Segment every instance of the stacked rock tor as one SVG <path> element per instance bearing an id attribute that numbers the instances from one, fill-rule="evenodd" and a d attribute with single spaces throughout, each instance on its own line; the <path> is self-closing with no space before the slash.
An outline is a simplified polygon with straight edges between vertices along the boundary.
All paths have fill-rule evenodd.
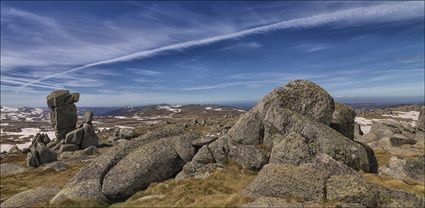
<path id="1" fill-rule="evenodd" d="M 52 111 L 50 114 L 52 127 L 55 129 L 56 139 L 52 140 L 45 134 L 37 134 L 29 149 L 30 151 L 27 155 L 27 166 L 37 167 L 43 164 L 62 159 L 72 158 L 95 154 L 97 152 L 98 138 L 96 134 L 92 123 L 93 117 L 93 112 L 86 112 L 84 115 L 84 123 L 77 128 L 76 127 L 78 117 L 75 103 L 79 101 L 79 93 L 71 93 L 67 90 L 58 90 L 51 93 L 47 96 L 47 102 L 48 106 Z"/>
<path id="2" fill-rule="evenodd" d="M 77 122 L 78 117 L 77 114 L 77 109 L 75 103 L 79 101 L 80 93 L 71 93 L 67 90 L 57 90 L 47 95 L 47 102 L 48 106 L 52 111 L 50 114 L 51 124 L 55 131 L 56 135 L 56 140 L 59 141 L 64 140 L 67 133 L 75 129 Z"/>

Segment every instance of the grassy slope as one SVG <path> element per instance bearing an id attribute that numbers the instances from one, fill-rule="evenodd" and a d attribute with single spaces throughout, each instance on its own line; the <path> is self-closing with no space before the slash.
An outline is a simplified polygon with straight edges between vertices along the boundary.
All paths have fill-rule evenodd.
<path id="1" fill-rule="evenodd" d="M 180 207 L 184 206 L 189 207 L 236 207 L 242 204 L 247 203 L 252 201 L 252 199 L 240 193 L 252 182 L 256 175 L 256 172 L 242 170 L 239 166 L 232 162 L 229 166 L 222 170 L 217 171 L 204 180 L 200 179 L 176 180 L 173 179 L 160 183 L 151 184 L 145 191 L 141 191 L 137 193 L 124 202 L 115 204 L 111 207 Z M 166 195 L 161 199 L 153 199 L 140 201 L 140 198 L 149 195 Z"/>
<path id="2" fill-rule="evenodd" d="M 384 176 L 376 174 L 363 174 L 363 177 L 370 182 L 384 187 L 406 191 L 420 196 L 424 198 L 425 196 L 425 187 L 424 183 L 419 183 L 416 181 L 408 179 L 402 180 L 396 179 L 388 176 Z M 391 158 L 395 156 L 402 158 L 410 158 L 415 156 L 409 155 L 395 155 L 390 152 L 379 149 L 374 149 L 375 155 L 378 161 L 379 167 L 382 167 L 388 165 Z"/>
<path id="3" fill-rule="evenodd" d="M 241 192 L 252 182 L 256 175 L 255 172 L 243 170 L 233 162 L 227 168 L 217 171 L 209 177 L 203 180 L 199 179 L 182 180 L 178 181 L 173 179 L 168 180 L 161 183 L 154 183 L 146 190 L 137 193 L 124 202 L 113 204 L 112 207 L 168 207 L 175 206 L 179 207 L 183 206 L 192 207 L 236 207 L 242 204 L 252 201 L 252 199 L 242 195 Z M 34 169 L 25 173 L 1 177 L 1 198 L 3 199 L 28 189 L 43 185 L 54 185 L 62 188 L 85 164 L 80 161 L 71 165 L 66 171 L 56 172 L 52 170 L 44 171 L 40 169 Z M 425 196 L 425 190 L 424 185 L 410 180 L 399 180 L 386 176 L 380 176 L 376 174 L 363 174 L 364 178 L 371 182 L 385 187 L 403 190 L 409 192 L 414 193 L 421 196 Z M 395 155 L 382 151 L 376 151 L 376 155 L 380 166 L 387 164 L 390 158 Z M 88 207 L 93 206 L 98 207 L 102 205 L 89 202 L 67 202 L 62 205 L 68 207 Z M 15 156 L 9 156 L 0 162 L 12 162 L 20 164 L 25 164 L 25 155 L 19 155 Z M 140 202 L 140 198 L 149 195 L 165 195 L 162 199 L 156 198 Z M 47 202 L 41 205 L 42 206 L 47 206 Z"/>
<path id="4" fill-rule="evenodd" d="M 47 170 L 45 171 L 40 168 L 35 169 L 19 174 L 10 175 L 4 176 L 0 176 L 0 193 L 1 203 L 7 198 L 23 191 L 40 186 L 54 186 L 62 188 L 85 164 L 81 162 L 76 162 L 71 165 L 67 170 L 63 171 L 57 172 L 53 170 Z M 11 162 L 22 165 L 25 165 L 25 157 L 24 153 L 19 155 L 10 155 L 1 161 L 2 163 Z"/>

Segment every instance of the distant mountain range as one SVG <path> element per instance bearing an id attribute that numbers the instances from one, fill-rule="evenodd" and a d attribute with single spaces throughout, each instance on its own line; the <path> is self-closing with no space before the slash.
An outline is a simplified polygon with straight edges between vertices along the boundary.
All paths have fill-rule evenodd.
<path id="1" fill-rule="evenodd" d="M 161 104 L 157 105 L 136 106 L 114 107 L 78 107 L 78 115 L 82 116 L 84 112 L 89 111 L 94 112 L 95 116 L 113 116 L 136 117 L 147 117 L 170 116 L 178 113 L 180 118 L 193 114 L 212 115 L 210 114 L 218 115 L 222 115 L 246 112 L 242 109 L 233 107 L 216 105 L 196 105 L 192 104 L 186 105 L 176 105 Z M 30 121 L 48 121 L 49 117 L 50 109 L 46 107 L 21 107 L 17 108 L 4 106 L 1 106 L 1 120 Z"/>
<path id="2" fill-rule="evenodd" d="M 195 104 L 181 105 L 160 104 L 156 105 L 134 106 L 114 107 L 77 107 L 78 111 L 78 115 L 82 116 L 85 111 L 92 111 L 97 116 L 114 116 L 137 117 L 142 117 L 168 116 L 176 114 L 181 117 L 193 114 L 211 115 L 212 114 L 217 115 L 241 112 L 245 112 L 255 105 L 255 102 L 240 103 L 225 105 L 216 105 L 212 104 L 206 105 Z M 50 109 L 46 107 L 21 107 L 17 108 L 4 106 L 1 106 L 1 120 L 32 121 L 48 121 Z M 386 102 L 380 103 L 372 102 L 356 103 L 344 102 L 356 109 L 364 108 L 368 109 L 377 108 L 382 108 L 395 107 L 405 105 L 416 104 L 423 105 L 423 102 L 416 102 L 404 103 L 401 101 L 397 102 Z"/>

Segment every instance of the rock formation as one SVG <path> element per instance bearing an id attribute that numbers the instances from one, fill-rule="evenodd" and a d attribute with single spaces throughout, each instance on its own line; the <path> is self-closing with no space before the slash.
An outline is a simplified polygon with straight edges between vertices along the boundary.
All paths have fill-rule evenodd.
<path id="1" fill-rule="evenodd" d="M 290 81 L 284 86 L 274 90 L 263 98 L 252 110 L 243 115 L 228 132 L 228 133 L 205 147 L 206 151 L 199 151 L 191 162 L 186 164 L 179 176 L 193 176 L 211 168 L 203 167 L 221 166 L 229 160 L 234 160 L 246 169 L 259 170 L 267 163 L 288 163 L 296 165 L 313 161 L 316 155 L 324 153 L 350 167 L 356 170 L 361 170 L 365 172 L 377 172 L 377 163 L 373 151 L 361 144 L 353 141 L 344 136 L 330 127 L 335 107 L 333 99 L 327 92 L 317 85 L 311 82 L 302 80 Z M 342 105 L 336 117 L 344 118 L 334 122 L 345 126 L 351 126 L 349 131 L 350 137 L 354 129 L 354 111 Z"/>
<path id="2" fill-rule="evenodd" d="M 50 114 L 51 122 L 52 127 L 55 129 L 56 136 L 56 140 L 60 141 L 64 139 L 67 133 L 75 129 L 78 117 L 77 116 L 77 109 L 75 103 L 79 101 L 80 93 L 71 93 L 67 90 L 57 90 L 49 94 L 46 98 L 48 106 L 52 111 Z"/>
<path id="3" fill-rule="evenodd" d="M 15 208 L 18 207 L 40 207 L 40 204 L 46 201 L 51 199 L 60 189 L 56 187 L 37 187 L 22 192 L 15 195 L 9 198 L 5 201 L 2 203 L 0 207 L 6 208 L 7 207 Z"/>
<path id="4" fill-rule="evenodd" d="M 73 178 L 51 201 L 51 204 L 56 204 L 68 200 L 90 200 L 108 202 L 120 200 L 143 188 L 148 184 L 152 182 L 164 180 L 179 172 L 184 164 L 183 157 L 188 155 L 186 151 L 182 152 L 178 152 L 176 147 L 187 146 L 182 145 L 197 138 L 189 135 L 184 135 L 185 130 L 184 126 L 178 125 L 172 125 L 146 134 L 140 137 L 134 139 L 123 145 L 112 146 L 111 150 L 94 159 L 90 165 L 86 166 L 78 173 Z M 150 148 L 158 150 L 153 154 Z M 163 175 L 160 171 L 164 171 L 165 169 L 167 174 Z M 189 152 L 194 150 L 189 147 Z M 156 146 L 154 145 L 166 145 L 164 146 Z M 135 153 L 143 154 L 142 156 Z"/>
<path id="5" fill-rule="evenodd" d="M 38 133 L 35 137 L 30 146 L 30 152 L 27 153 L 26 161 L 27 165 L 33 167 L 37 167 L 45 163 L 47 163 L 52 162 L 57 160 L 57 153 L 49 149 L 46 145 L 51 141 L 47 134 L 42 134 Z"/>
<path id="6" fill-rule="evenodd" d="M 89 165 L 83 168 L 52 200 L 52 204 L 68 200 L 84 200 L 88 199 L 106 202 L 120 201 L 130 196 L 137 191 L 145 189 L 150 183 L 165 180 L 177 174 L 176 178 L 195 177 L 201 178 L 207 176 L 218 167 L 223 167 L 231 160 L 240 164 L 244 169 L 261 170 L 268 162 L 270 167 L 275 166 L 285 166 L 297 168 L 296 165 L 302 165 L 316 177 L 326 176 L 327 172 L 338 173 L 351 173 L 355 174 L 355 170 L 361 170 L 365 172 L 376 172 L 378 167 L 372 150 L 363 144 L 353 141 L 330 127 L 335 107 L 333 99 L 327 92 L 317 85 L 308 81 L 296 80 L 274 90 L 263 98 L 251 111 L 244 114 L 227 133 L 219 138 L 201 138 L 196 133 L 185 132 L 185 126 L 173 125 L 151 132 L 129 141 L 122 145 L 116 145 L 108 152 L 97 158 Z M 322 198 L 322 188 L 319 180 L 310 183 L 317 183 L 316 189 L 310 189 L 305 193 L 305 197 L 313 199 Z M 342 114 L 345 120 L 344 124 L 352 122 L 351 117 Z M 292 187 L 296 187 L 298 182 L 294 181 Z M 288 176 L 292 175 L 289 170 Z M 315 194 L 309 195 L 310 191 Z"/>
<path id="7" fill-rule="evenodd" d="M 84 149 L 90 146 L 97 146 L 98 144 L 98 137 L 95 132 L 94 128 L 92 124 L 93 117 L 93 113 L 91 112 L 85 112 L 84 115 L 84 123 L 80 125 L 77 129 L 70 132 L 66 134 L 65 140 L 61 142 L 66 145 L 74 145 L 79 149 Z"/>
<path id="8" fill-rule="evenodd" d="M 98 139 L 92 123 L 93 117 L 93 112 L 86 112 L 84 115 L 84 123 L 77 128 L 76 129 L 77 117 L 77 110 L 75 104 L 79 99 L 79 93 L 72 93 L 70 94 L 68 90 L 58 90 L 51 93 L 47 97 L 47 104 L 52 111 L 50 114 L 52 127 L 55 129 L 56 139 L 52 140 L 45 134 L 37 134 L 30 147 L 27 156 L 27 166 L 37 167 L 45 163 L 49 163 L 58 159 L 64 159 L 91 155 L 97 153 Z"/>

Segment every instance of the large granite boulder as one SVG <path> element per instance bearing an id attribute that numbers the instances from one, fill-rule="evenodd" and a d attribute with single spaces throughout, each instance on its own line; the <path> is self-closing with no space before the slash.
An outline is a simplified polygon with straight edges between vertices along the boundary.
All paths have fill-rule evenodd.
<path id="1" fill-rule="evenodd" d="M 298 113 L 299 114 L 304 115 L 310 118 L 326 125 L 330 124 L 335 107 L 334 100 L 324 89 L 312 82 L 305 80 L 295 80 L 289 82 L 285 85 L 274 90 L 267 95 L 263 97 L 261 101 L 255 106 L 255 110 L 259 112 L 261 116 L 265 116 L 270 108 L 281 107 Z"/>
<path id="2" fill-rule="evenodd" d="M 331 128 L 323 124 L 283 108 L 273 108 L 267 114 L 265 120 L 272 124 L 277 129 L 281 132 L 296 133 L 306 138 L 307 145 L 308 145 L 310 154 L 314 155 L 320 153 L 325 153 L 337 160 L 342 162 L 355 170 L 362 170 L 365 172 L 376 172 L 369 158 L 375 158 L 373 152 L 367 152 L 364 146 L 345 137 Z"/>
<path id="3" fill-rule="evenodd" d="M 295 166 L 291 164 L 266 164 L 251 184 L 247 188 L 244 193 L 256 199 L 254 203 L 249 205 L 256 207 L 263 207 L 264 199 L 269 202 L 267 207 L 281 206 L 298 207 L 321 207 L 326 205 L 320 204 L 326 201 L 343 205 L 342 207 L 423 207 L 423 201 L 419 197 L 409 193 L 390 189 L 375 185 L 369 182 L 360 175 L 354 172 L 348 167 L 336 161 L 325 155 L 321 155 L 311 163 Z M 295 200 L 300 203 L 293 204 Z M 330 206 L 327 203 L 326 207 Z"/>
<path id="4" fill-rule="evenodd" d="M 346 137 L 353 140 L 354 138 L 354 129 L 355 121 L 354 121 L 356 114 L 354 110 L 349 106 L 341 103 L 336 103 L 335 106 L 335 110 L 332 116 L 332 120 L 330 126 L 334 129 L 339 132 Z"/>
<path id="5" fill-rule="evenodd" d="M 184 126 L 178 125 L 171 125 L 145 134 L 137 138 L 133 139 L 122 145 L 115 145 L 107 152 L 97 157 L 88 165 L 81 169 L 61 191 L 51 200 L 51 204 L 54 205 L 68 200 L 79 201 L 89 200 L 105 202 L 109 203 L 123 197 L 127 194 L 132 193 L 142 188 L 144 184 L 143 181 L 147 183 L 146 179 L 141 179 L 136 173 L 144 174 L 149 172 L 142 172 L 147 170 L 140 163 L 138 169 L 134 168 L 139 164 L 134 163 L 130 164 L 125 164 L 121 162 L 125 157 L 127 161 L 137 160 L 146 161 L 146 165 L 149 164 L 154 165 L 151 161 L 156 160 L 162 161 L 161 164 L 167 166 L 173 166 L 174 160 L 169 159 L 173 157 L 175 150 L 169 152 L 158 152 L 154 154 L 159 156 L 167 155 L 166 158 L 149 157 L 153 160 L 145 160 L 142 157 L 134 158 L 138 156 L 132 151 L 136 151 L 146 145 L 164 138 L 168 138 L 182 135 L 185 131 Z M 118 173 L 122 170 L 124 165 L 132 165 L 131 171 L 126 171 L 126 176 L 130 177 L 137 176 L 137 178 L 126 179 L 136 181 L 134 186 L 128 183 L 124 183 L 135 189 L 124 190 L 125 184 L 118 186 L 114 189 L 110 186 L 116 181 L 120 180 L 113 177 L 124 177 Z M 157 150 L 169 151 L 171 147 L 175 147 L 175 143 L 170 142 L 178 138 L 172 140 L 163 147 L 156 147 Z M 113 195 L 112 199 L 103 193 L 103 185 L 107 183 L 104 190 Z M 145 177 L 150 177 L 154 180 L 162 176 L 149 176 L 145 175 Z M 150 166 L 150 171 L 156 171 L 156 167 Z M 105 181 L 106 175 L 109 182 Z M 167 141 L 163 139 L 160 143 Z M 114 171 L 109 173 L 110 169 Z M 165 161 L 171 162 L 167 164 Z M 167 169 L 167 167 L 160 167 Z"/>
<path id="6" fill-rule="evenodd" d="M 186 162 L 180 157 L 175 148 L 175 143 L 182 139 L 182 137 L 191 137 L 191 135 L 185 135 L 171 138 L 164 138 L 147 144 L 131 152 L 108 171 L 103 180 L 102 192 L 110 199 L 121 200 L 127 198 L 139 190 L 142 190 L 148 187 L 150 183 L 162 181 L 170 178 L 180 172 Z"/>
<path id="7" fill-rule="evenodd" d="M 14 207 L 12 208 L 21 207 L 41 207 L 43 203 L 47 202 L 61 189 L 54 187 L 35 187 L 37 188 L 30 189 L 12 196 L 2 203 L 0 207 Z"/>

